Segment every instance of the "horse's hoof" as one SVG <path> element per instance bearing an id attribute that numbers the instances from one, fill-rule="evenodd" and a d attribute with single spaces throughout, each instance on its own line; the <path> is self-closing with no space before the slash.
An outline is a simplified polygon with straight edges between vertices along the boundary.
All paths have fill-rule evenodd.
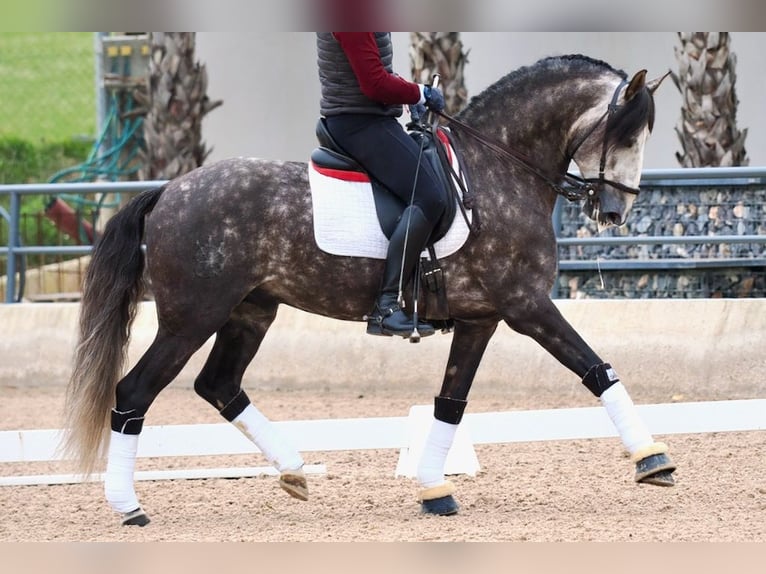
<path id="1" fill-rule="evenodd" d="M 646 484 L 650 484 L 658 486 L 674 486 L 675 481 L 672 475 L 671 471 L 662 470 L 640 481 L 642 483 Z"/>
<path id="2" fill-rule="evenodd" d="M 137 526 L 141 527 L 146 526 L 151 521 L 147 515 L 140 507 L 132 511 L 122 514 L 122 526 Z"/>
<path id="3" fill-rule="evenodd" d="M 429 514 L 445 516 L 457 514 L 459 507 L 452 495 L 455 491 L 455 487 L 453 483 L 449 481 L 448 481 L 434 487 L 427 488 L 421 491 L 419 497 L 421 504 L 421 510 L 422 514 Z"/>
<path id="4" fill-rule="evenodd" d="M 649 484 L 660 486 L 673 486 L 675 482 L 671 473 L 677 468 L 666 453 L 659 453 L 648 456 L 636 462 L 636 469 L 635 482 Z"/>
<path id="5" fill-rule="evenodd" d="M 421 510 L 422 514 L 428 514 L 444 516 L 454 515 L 458 513 L 459 507 L 457 503 L 452 495 L 448 495 L 443 497 L 421 501 Z"/>
<path id="6" fill-rule="evenodd" d="M 290 470 L 282 471 L 279 480 L 279 486 L 291 496 L 297 499 L 304 501 L 308 501 L 308 488 L 306 478 L 302 469 Z"/>

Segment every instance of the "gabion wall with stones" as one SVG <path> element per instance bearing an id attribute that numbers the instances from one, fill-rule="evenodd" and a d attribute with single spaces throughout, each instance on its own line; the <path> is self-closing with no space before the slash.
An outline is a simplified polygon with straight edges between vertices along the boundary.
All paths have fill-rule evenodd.
<path id="1" fill-rule="evenodd" d="M 643 187 L 624 226 L 605 230 L 603 236 L 633 236 L 766 235 L 766 187 L 761 184 L 757 186 Z M 602 270 L 566 270 L 559 273 L 556 298 L 655 298 L 766 297 L 766 271 L 763 266 L 740 266 L 736 267 L 700 269 Z M 559 260 L 607 261 L 616 259 L 663 260 L 741 258 L 766 258 L 766 243 L 634 244 L 614 246 L 559 246 Z M 561 225 L 558 231 L 559 237 L 589 237 L 598 235 L 597 225 L 582 214 L 580 203 L 563 202 L 561 209 Z"/>

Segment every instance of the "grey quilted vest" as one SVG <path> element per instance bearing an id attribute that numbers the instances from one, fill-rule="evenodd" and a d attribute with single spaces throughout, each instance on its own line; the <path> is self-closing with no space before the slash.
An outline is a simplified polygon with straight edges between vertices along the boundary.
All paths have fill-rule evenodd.
<path id="1" fill-rule="evenodd" d="M 331 33 L 317 33 L 317 56 L 319 76 L 321 89 L 320 112 L 324 117 L 346 113 L 364 113 L 397 117 L 402 115 L 402 105 L 384 105 L 369 98 L 362 93 L 355 75 L 339 43 Z M 375 32 L 375 37 L 384 67 L 392 73 L 393 50 L 389 32 Z"/>

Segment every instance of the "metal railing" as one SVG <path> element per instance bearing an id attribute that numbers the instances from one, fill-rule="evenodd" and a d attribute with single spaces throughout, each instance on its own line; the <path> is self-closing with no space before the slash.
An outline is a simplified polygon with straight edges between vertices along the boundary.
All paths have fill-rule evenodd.
<path id="1" fill-rule="evenodd" d="M 17 257 L 30 254 L 71 255 L 84 255 L 90 253 L 92 245 L 56 246 L 22 246 L 19 240 L 21 197 L 28 195 L 82 195 L 102 193 L 135 193 L 167 183 L 161 179 L 156 181 L 83 183 L 0 185 L 0 198 L 10 196 L 10 206 L 8 212 L 2 211 L 3 218 L 8 219 L 9 230 L 7 246 L 0 246 L 0 255 L 7 258 L 6 304 L 13 302 L 16 289 Z M 641 186 L 645 188 L 680 187 L 684 186 L 705 187 L 766 187 L 766 167 L 739 167 L 735 168 L 694 168 L 655 170 L 645 170 L 642 174 Z M 766 266 L 766 257 L 733 258 L 666 258 L 644 259 L 627 258 L 590 261 L 563 259 L 559 261 L 559 271 L 600 269 L 607 270 L 719 268 Z M 766 235 L 726 235 L 638 236 L 632 235 L 624 237 L 557 237 L 558 246 L 594 246 L 660 244 L 686 244 L 703 243 L 707 244 L 740 243 L 766 244 Z M 553 212 L 553 224 L 557 234 L 561 227 L 561 201 Z"/>
<path id="2" fill-rule="evenodd" d="M 91 252 L 92 246 L 88 245 L 30 246 L 22 246 L 20 240 L 21 198 L 28 195 L 83 195 L 103 193 L 137 193 L 164 184 L 164 181 L 121 182 L 39 184 L 22 184 L 0 185 L 0 198 L 9 196 L 9 209 L 7 213 L 8 225 L 8 242 L 6 246 L 0 246 L 0 255 L 7 258 L 7 278 L 5 303 L 13 303 L 16 291 L 17 257 L 31 254 L 50 255 L 85 255 Z"/>
<path id="3" fill-rule="evenodd" d="M 746 268 L 758 273 L 757 268 L 766 268 L 766 235 L 762 232 L 766 224 L 766 167 L 730 167 L 724 168 L 695 168 L 648 170 L 642 172 L 641 191 L 625 228 L 613 229 L 601 235 L 581 237 L 562 236 L 571 235 L 576 213 L 580 208 L 559 199 L 553 214 L 553 225 L 557 235 L 557 247 L 559 251 L 559 276 L 572 277 L 585 272 L 644 272 L 655 275 L 662 272 L 680 273 L 686 271 L 723 272 Z M 686 215 L 679 215 L 691 203 L 702 213 L 704 208 L 716 205 L 722 209 L 728 205 L 730 217 L 732 204 L 735 200 L 748 206 L 751 212 L 747 217 L 734 221 L 747 221 L 750 232 L 733 234 L 724 227 L 724 232 L 700 229 L 686 236 L 687 219 L 678 234 L 668 229 L 666 218 L 663 233 L 649 234 L 630 228 L 642 211 L 667 216 L 667 209 L 682 209 L 669 222 L 677 225 Z M 557 279 L 551 296 L 558 297 L 561 284 Z M 721 256 L 722 248 L 728 248 L 737 255 Z M 698 253 L 704 245 L 716 255 Z M 582 226 L 586 229 L 596 227 L 589 221 Z M 677 193 L 677 201 L 667 199 Z M 688 246 L 691 253 L 678 254 L 687 251 L 683 246 Z M 713 194 L 720 197 L 714 201 L 710 199 Z M 598 253 L 591 248 L 595 246 L 601 248 Z M 662 224 L 650 226 L 662 229 Z"/>

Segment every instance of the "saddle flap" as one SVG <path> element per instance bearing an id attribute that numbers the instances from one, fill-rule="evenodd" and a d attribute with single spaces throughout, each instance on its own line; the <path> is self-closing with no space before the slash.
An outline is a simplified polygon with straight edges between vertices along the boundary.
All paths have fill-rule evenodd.
<path id="1" fill-rule="evenodd" d="M 445 210 L 432 232 L 430 241 L 431 245 L 446 235 L 452 225 L 457 211 L 456 198 L 453 194 L 453 187 L 446 163 L 450 161 L 450 148 L 442 129 L 439 128 L 434 136 L 431 132 L 413 131 L 410 134 L 418 144 L 423 146 L 422 151 L 423 159 L 430 163 L 439 180 L 444 200 Z"/>

